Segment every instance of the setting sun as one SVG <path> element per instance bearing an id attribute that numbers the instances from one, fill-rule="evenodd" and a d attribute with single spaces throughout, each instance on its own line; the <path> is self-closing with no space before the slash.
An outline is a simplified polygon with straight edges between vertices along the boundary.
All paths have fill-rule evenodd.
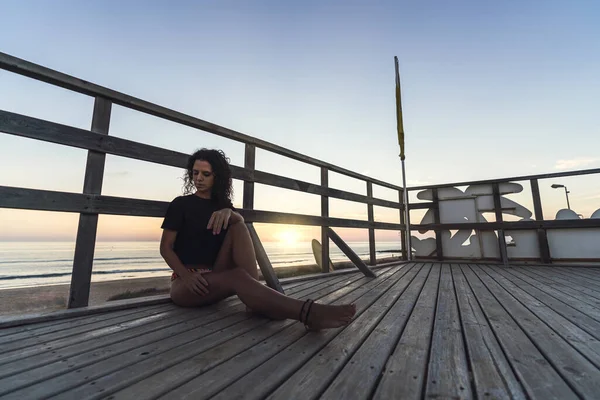
<path id="1" fill-rule="evenodd" d="M 275 236 L 279 242 L 290 245 L 298 243 L 300 239 L 300 234 L 298 231 L 294 230 L 285 230 L 277 233 Z"/>

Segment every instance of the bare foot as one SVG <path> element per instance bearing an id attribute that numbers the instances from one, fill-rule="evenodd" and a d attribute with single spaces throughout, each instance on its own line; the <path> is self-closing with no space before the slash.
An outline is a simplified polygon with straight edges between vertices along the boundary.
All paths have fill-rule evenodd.
<path id="1" fill-rule="evenodd" d="M 337 305 L 327 305 L 319 304 L 315 302 L 312 306 L 308 316 L 308 320 L 306 324 L 310 330 L 315 330 L 335 328 L 349 324 L 356 313 L 356 308 L 355 304 Z"/>

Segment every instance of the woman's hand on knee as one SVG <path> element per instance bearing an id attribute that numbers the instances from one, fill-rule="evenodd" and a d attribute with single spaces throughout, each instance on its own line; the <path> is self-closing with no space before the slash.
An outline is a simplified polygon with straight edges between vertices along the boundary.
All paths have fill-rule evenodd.
<path id="1" fill-rule="evenodd" d="M 191 271 L 180 277 L 184 285 L 189 291 L 201 296 L 203 296 L 209 293 L 207 280 L 203 277 L 201 273 Z"/>
<path id="2" fill-rule="evenodd" d="M 232 215 L 232 210 L 227 208 L 217 211 L 212 214 L 208 224 L 207 229 L 212 229 L 214 235 L 216 235 L 220 233 L 222 229 L 227 229 L 230 219 Z"/>

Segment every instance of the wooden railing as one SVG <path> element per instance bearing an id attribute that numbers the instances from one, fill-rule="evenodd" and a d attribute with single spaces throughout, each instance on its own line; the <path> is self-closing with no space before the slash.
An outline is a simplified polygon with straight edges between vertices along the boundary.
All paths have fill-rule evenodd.
<path id="1" fill-rule="evenodd" d="M 6 111 L 0 110 L 0 131 L 9 134 L 89 150 L 82 193 L 74 193 L 0 186 L 0 207 L 22 209 L 71 212 L 80 213 L 68 307 L 85 307 L 88 303 L 99 214 L 156 217 L 164 216 L 168 203 L 141 199 L 107 196 L 101 194 L 106 154 L 110 154 L 164 165 L 184 168 L 189 155 L 108 135 L 112 105 L 116 104 L 246 144 L 244 167 L 232 166 L 232 178 L 244 181 L 242 214 L 249 226 L 257 252 L 258 261 L 264 276 L 270 286 L 281 290 L 272 268 L 252 226 L 254 222 L 321 226 L 323 273 L 329 270 L 329 237 L 337 244 L 365 275 L 374 276 L 372 272 L 330 228 L 339 227 L 369 229 L 369 264 L 376 264 L 374 229 L 404 231 L 403 219 L 402 188 L 290 150 L 285 148 L 149 102 L 94 84 L 0 52 L 0 68 L 95 98 L 91 130 L 80 129 Z M 321 216 L 303 215 L 254 209 L 254 183 L 259 183 L 321 196 Z M 321 168 L 321 185 L 255 170 L 255 157 L 256 147 Z M 329 197 L 366 204 L 368 208 L 368 221 L 329 217 Z M 328 176 L 331 171 L 366 182 L 367 195 L 329 188 Z M 374 221 L 373 205 L 397 209 L 401 217 L 401 224 Z M 397 191 L 400 203 L 373 197 L 373 184 Z"/>
<path id="2" fill-rule="evenodd" d="M 551 263 L 553 260 L 550 253 L 547 234 L 548 229 L 569 229 L 600 228 L 600 219 L 546 220 L 544 218 L 539 187 L 539 181 L 545 179 L 600 174 L 600 168 L 584 170 L 493 179 L 411 187 L 407 188 L 408 192 L 432 189 L 432 202 L 409 203 L 409 210 L 434 209 L 434 224 L 410 224 L 410 231 L 423 230 L 430 230 L 435 232 L 436 242 L 436 259 L 441 260 L 446 259 L 443 252 L 440 231 L 445 230 L 471 229 L 478 231 L 498 231 L 498 242 L 501 259 L 505 264 L 509 261 L 506 247 L 505 230 L 533 230 L 537 231 L 540 258 L 543 263 Z M 453 188 L 472 185 L 491 185 L 493 191 L 495 222 L 479 222 L 441 223 L 439 205 L 438 190 L 444 188 Z M 535 220 L 529 221 L 503 221 L 503 216 L 499 186 L 503 183 L 516 183 L 529 181 L 534 211 L 533 212 Z M 571 260 L 575 261 L 586 261 L 584 260 Z M 600 261 L 595 259 L 589 261 Z"/>
<path id="3" fill-rule="evenodd" d="M 240 142 L 245 143 L 244 167 L 232 166 L 232 178 L 244 181 L 242 214 L 249 225 L 263 275 L 271 287 L 281 289 L 258 237 L 252 227 L 252 222 L 321 226 L 323 272 L 328 272 L 329 239 L 333 240 L 367 276 L 373 274 L 331 228 L 339 227 L 369 229 L 369 264 L 376 264 L 375 229 L 400 231 L 402 244 L 406 243 L 405 223 L 409 224 L 411 230 L 433 230 L 436 235 L 436 259 L 444 260 L 440 230 L 471 229 L 482 231 L 498 231 L 499 249 L 503 261 L 507 262 L 506 245 L 503 231 L 509 230 L 538 230 L 541 261 L 551 262 L 546 231 L 552 229 L 599 228 L 600 220 L 544 220 L 539 191 L 538 180 L 542 179 L 600 173 L 600 169 L 424 186 L 412 187 L 408 191 L 432 189 L 434 201 L 408 204 L 409 210 L 433 209 L 435 223 L 425 225 L 413 224 L 405 220 L 402 188 L 290 150 L 285 148 L 220 126 L 29 62 L 0 52 L 0 68 L 95 98 L 91 130 L 76 128 L 6 111 L 0 110 L 0 131 L 9 134 L 89 150 L 82 193 L 74 193 L 0 186 L 0 207 L 22 209 L 71 212 L 80 213 L 69 300 L 69 308 L 85 306 L 88 302 L 98 219 L 99 214 L 156 217 L 163 217 L 168 206 L 166 202 L 101 195 L 106 153 L 110 154 L 175 167 L 186 168 L 187 154 L 111 136 L 109 132 L 112 105 L 115 104 Z M 490 183 L 493 187 L 495 222 L 441 224 L 437 189 Z M 321 197 L 321 215 L 303 215 L 254 209 L 254 187 L 256 183 L 317 195 Z M 258 148 L 321 168 L 321 183 L 316 184 L 261 171 L 255 169 L 255 156 Z M 530 181 L 536 221 L 503 222 L 500 200 L 499 183 Z M 329 197 L 366 204 L 368 217 L 367 221 L 329 217 Z M 361 180 L 366 183 L 366 195 L 329 188 L 329 171 Z M 375 222 L 373 206 L 392 208 L 399 212 L 400 223 Z M 373 197 L 373 185 L 398 191 L 398 202 Z M 402 249 L 403 259 L 407 258 L 408 252 Z"/>

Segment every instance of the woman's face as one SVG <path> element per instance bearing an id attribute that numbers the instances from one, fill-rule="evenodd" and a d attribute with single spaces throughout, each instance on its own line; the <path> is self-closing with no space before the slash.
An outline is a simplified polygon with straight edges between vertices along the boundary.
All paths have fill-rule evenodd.
<path id="1" fill-rule="evenodd" d="M 193 166 L 192 170 L 193 182 L 199 194 L 210 195 L 214 182 L 214 176 L 211 165 L 209 162 L 202 160 L 196 160 Z"/>

